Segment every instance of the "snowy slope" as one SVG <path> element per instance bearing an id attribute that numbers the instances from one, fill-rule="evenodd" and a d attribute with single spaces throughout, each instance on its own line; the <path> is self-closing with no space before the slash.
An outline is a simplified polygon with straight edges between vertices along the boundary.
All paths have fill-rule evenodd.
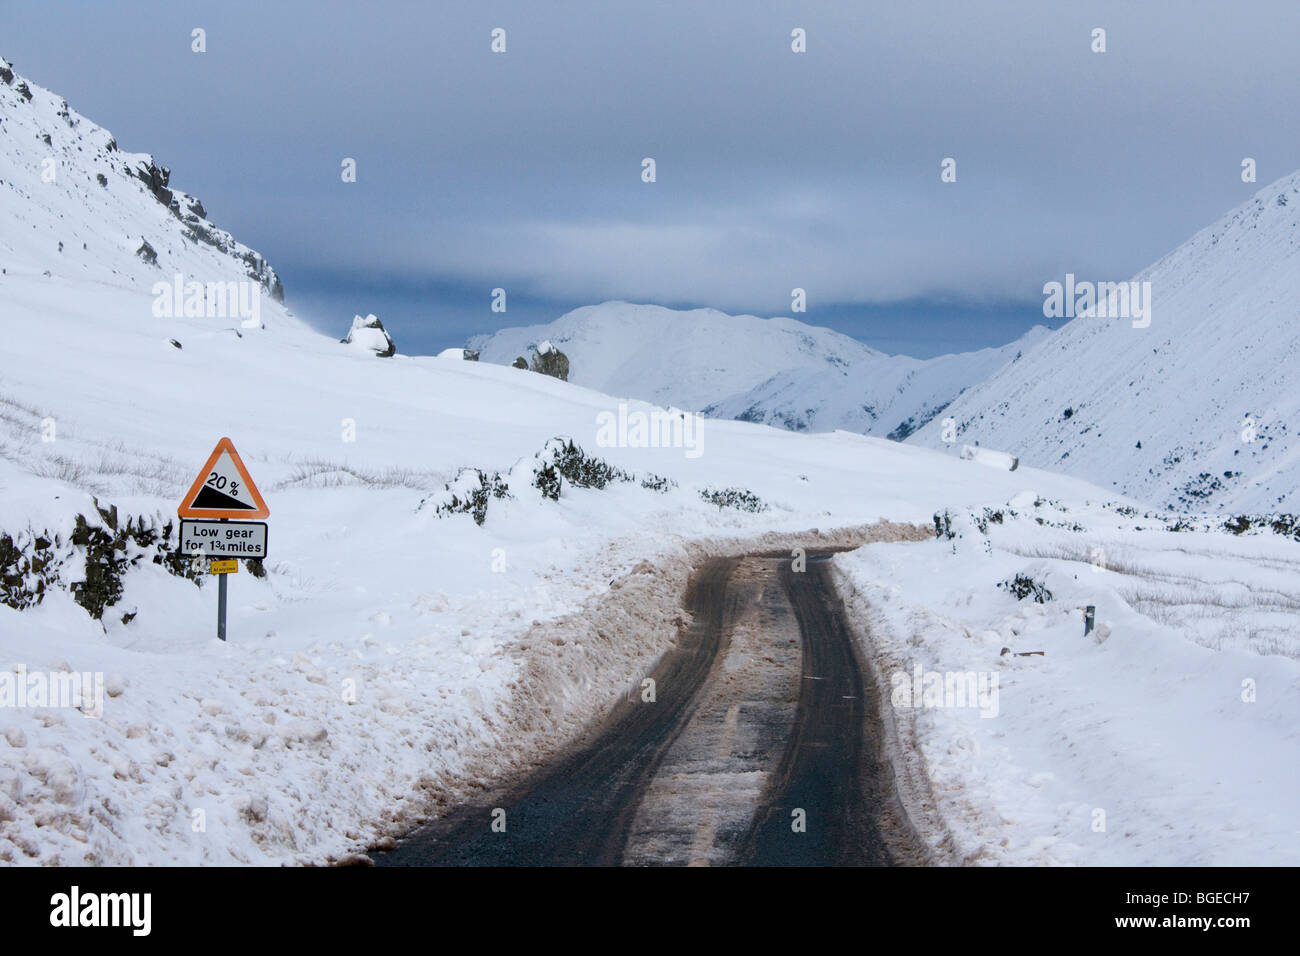
<path id="1" fill-rule="evenodd" d="M 949 354 L 925 360 L 902 356 L 873 355 L 846 367 L 786 370 L 745 393 L 716 402 L 702 410 L 710 416 L 758 422 L 800 431 L 846 430 L 901 440 L 940 413 L 961 392 L 1017 358 L 1049 333 L 1040 325 L 1009 345 L 966 353 Z"/>
<path id="2" fill-rule="evenodd" d="M 184 238 L 185 224 L 125 175 L 113 180 L 107 145 L 62 151 L 58 184 L 42 183 L 38 130 L 62 103 L 31 85 L 32 103 L 11 101 L 18 77 L 0 95 L 0 556 L 47 534 L 68 541 L 81 515 L 95 534 L 112 530 L 100 508 L 165 522 L 219 437 L 231 436 L 271 508 L 267 576 L 239 572 L 230 584 L 229 643 L 214 639 L 215 592 L 144 558 L 124 563 L 121 592 L 96 620 L 72 596 L 98 565 L 73 555 L 38 604 L 19 610 L 0 599 L 0 674 L 101 673 L 106 689 L 101 717 L 89 720 L 73 708 L 0 703 L 0 864 L 289 864 L 338 860 L 400 832 L 501 774 L 519 772 L 569 741 L 641 677 L 678 634 L 680 600 L 692 563 L 708 550 L 813 545 L 880 518 L 929 525 L 935 512 L 1051 497 L 1100 526 L 1118 521 L 1103 489 L 1027 466 L 1010 473 L 903 444 L 842 432 L 807 435 L 737 421 L 705 420 L 693 447 L 600 447 L 601 417 L 617 411 L 619 398 L 522 370 L 478 362 L 370 355 L 305 328 L 268 295 L 259 330 L 222 317 L 155 315 L 151 282 L 168 269 L 219 282 L 247 277 L 249 260 Z M 1160 646 L 1123 638 L 1087 661 L 1094 683 L 1126 674 L 1125 693 L 1156 701 L 1193 651 L 1207 656 L 1163 721 L 1200 727 L 1222 708 L 1214 665 L 1248 656 L 1250 671 L 1274 696 L 1239 727 L 1242 780 L 1299 765 L 1295 739 L 1278 732 L 1278 714 L 1295 713 L 1299 669 L 1292 644 L 1214 646 L 1215 609 L 1194 604 L 1185 632 L 1168 595 L 1115 591 L 1106 610 L 1116 629 L 1159 612 L 1167 624 Z M 618 466 L 676 481 L 662 493 L 627 483 L 596 490 L 569 486 L 549 501 L 526 479 L 536 451 L 560 434 Z M 1088 774 L 1045 745 L 1063 702 L 1055 710 L 1017 717 L 1003 742 L 1030 780 L 1051 772 L 1070 793 L 1087 792 Z M 997 802 L 983 812 L 948 801 L 964 847 L 987 845 L 1017 859 L 1035 858 L 1050 824 L 1011 822 Z M 987 551 L 944 541 L 922 550 L 901 606 L 928 580 L 985 583 Z M 493 499 L 481 526 L 467 513 L 440 516 L 432 506 L 467 465 L 509 477 L 511 498 Z M 1294 790 L 1261 790 L 1249 813 L 1225 814 L 1212 802 L 1196 805 L 1206 818 L 1231 821 L 1244 845 L 1267 840 L 1294 809 Z M 1272 534 L 1247 540 L 1230 576 L 1274 585 L 1297 546 Z M 1226 534 L 1189 532 L 1175 542 L 1207 556 L 1176 568 L 1182 589 L 1224 572 L 1213 556 Z M 1212 862 L 1219 844 L 1150 840 L 1125 858 Z M 1190 747 L 1167 754 L 1165 772 L 1211 793 L 1219 770 Z M 700 492 L 735 486 L 753 491 L 768 510 L 750 513 L 707 505 Z M 1146 835 L 1189 824 L 1180 803 L 1131 822 Z M 1279 597 L 1262 612 L 1269 634 L 1295 632 L 1295 609 Z M 1057 547 L 1069 531 L 1026 523 L 1020 548 Z M 951 634 L 918 627 L 908 638 L 915 649 L 942 651 Z M 1127 761 L 1111 781 L 1118 791 L 1142 782 L 1142 762 Z M 981 786 L 1007 768 L 994 753 L 971 772 Z M 1068 859 L 1104 863 L 1107 848 L 1096 842 Z M 1146 521 L 1140 539 L 1158 548 L 1170 533 Z M 0 595 L 29 586 L 31 575 L 0 578 Z M 159 267 L 136 257 L 139 236 L 157 249 Z M 1270 852 L 1269 862 L 1295 862 L 1293 850 Z M 1136 659 L 1169 667 L 1133 671 Z"/>
<path id="3" fill-rule="evenodd" d="M 652 305 L 610 302 L 579 308 L 546 325 L 507 329 L 470 339 L 469 347 L 481 350 L 481 361 L 507 365 L 520 356 L 530 358 L 529 349 L 548 339 L 570 359 L 570 381 L 609 394 L 697 410 L 721 398 L 749 390 L 775 374 L 790 369 L 845 368 L 880 353 L 844 335 L 786 318 L 763 319 L 747 315 L 733 316 L 711 309 L 680 311 Z"/>
<path id="4" fill-rule="evenodd" d="M 173 282 L 176 274 L 195 282 L 251 281 L 269 301 L 283 300 L 281 281 L 263 257 L 208 221 L 201 201 L 169 186 L 169 173 L 148 154 L 122 152 L 111 133 L 80 115 L 58 96 L 15 73 L 10 65 L 0 58 L 0 192 L 6 215 L 0 223 L 0 259 L 7 277 L 41 276 L 56 282 L 66 281 L 148 290 L 157 282 Z M 151 265 L 139 253 L 146 243 L 156 258 Z"/>
<path id="5" fill-rule="evenodd" d="M 1300 508 L 1300 438 L 1295 425 L 1300 393 L 1300 172 L 1265 187 L 1248 201 L 1134 278 L 1150 282 L 1153 307 L 1149 328 L 1135 328 L 1131 319 L 1075 318 L 1021 358 L 960 397 L 945 413 L 956 418 L 959 440 L 1016 452 L 1026 464 L 1062 470 L 1161 506 L 1181 509 L 1273 512 Z M 932 423 L 912 440 L 935 447 L 942 446 L 939 423 Z"/>
<path id="6" fill-rule="evenodd" d="M 960 393 L 1039 340 L 1047 330 L 1038 327 L 1007 346 L 925 360 L 883 354 L 839 333 L 786 318 L 762 319 L 747 315 L 733 316 L 711 309 L 680 311 L 649 305 L 610 302 L 578 309 L 546 325 L 506 329 L 471 339 L 469 347 L 482 350 L 481 360 L 506 365 L 548 339 L 571 359 L 570 380 L 604 392 L 700 411 L 711 417 L 752 421 L 798 431 L 846 430 L 902 439 Z"/>
<path id="7" fill-rule="evenodd" d="M 835 558 L 848 612 L 866 635 L 889 702 L 887 712 L 907 747 L 899 763 L 926 779 L 958 862 L 970 865 L 1283 865 L 1300 861 L 1295 815 L 1300 808 L 1300 771 L 1294 721 L 1300 701 L 1300 640 L 1295 609 L 1300 603 L 1300 546 L 1279 539 L 1150 531 L 1150 519 L 1024 498 L 979 527 L 962 518 L 955 539 L 868 547 Z M 998 584 L 1018 574 L 1030 575 L 1052 593 L 1046 603 L 1018 599 Z M 949 674 L 976 679 L 976 700 L 948 694 Z M 919 672 L 923 689 L 936 674 L 944 679 L 943 693 L 910 694 Z M 1086 605 L 1096 607 L 1096 629 L 1085 638 L 1082 623 Z"/>

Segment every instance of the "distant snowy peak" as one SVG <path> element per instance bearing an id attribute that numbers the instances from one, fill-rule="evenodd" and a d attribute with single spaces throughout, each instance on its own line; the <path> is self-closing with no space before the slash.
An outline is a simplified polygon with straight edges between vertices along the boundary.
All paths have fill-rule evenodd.
<path id="1" fill-rule="evenodd" d="M 611 394 L 698 410 L 728 395 L 751 389 L 780 372 L 792 369 L 843 368 L 880 353 L 842 334 L 786 318 L 764 319 L 748 315 L 732 316 L 713 309 L 680 310 L 617 301 L 579 308 L 546 325 L 508 329 L 471 339 L 469 346 L 480 351 L 483 361 L 506 365 L 547 343 L 562 351 L 570 361 L 569 381 Z"/>
<path id="2" fill-rule="evenodd" d="M 112 134 L 71 109 L 65 100 L 15 73 L 9 62 L 0 58 L 0 209 L 0 260 L 8 274 L 32 274 L 105 283 L 148 291 L 156 282 L 170 282 L 176 274 L 199 283 L 251 280 L 274 301 L 284 301 L 282 281 L 262 256 L 210 222 L 202 202 L 170 185 L 170 171 L 148 154 L 121 152 Z"/>
<path id="3" fill-rule="evenodd" d="M 957 395 L 1049 334 L 1038 327 L 1013 344 L 994 349 L 924 360 L 883 354 L 843 334 L 788 318 L 763 319 L 747 315 L 733 316 L 711 309 L 681 311 L 650 305 L 610 302 L 575 310 L 547 325 L 509 329 L 470 340 L 485 361 L 503 364 L 553 343 L 564 350 L 571 363 L 570 380 L 610 394 L 702 411 L 709 416 L 745 420 L 798 431 L 848 430 L 901 440 L 945 407 Z"/>
<path id="4" fill-rule="evenodd" d="M 762 423 L 799 431 L 823 431 L 842 429 L 901 441 L 940 414 L 957 395 L 1009 362 L 1013 362 L 1051 333 L 1045 327 L 1036 326 L 1015 342 L 996 348 L 940 356 L 926 360 L 876 353 L 844 368 L 787 370 L 772 377 L 747 392 L 725 398 L 705 410 L 708 415 Z"/>
<path id="5" fill-rule="evenodd" d="M 1296 424 L 1300 409 L 1300 175 L 1299 171 L 1276 181 L 1133 278 L 1150 286 L 1149 326 L 1126 317 L 1075 317 L 1017 363 L 1008 365 L 953 403 L 947 414 L 955 417 L 958 441 L 980 444 L 1017 454 L 1026 465 L 1064 471 L 1158 505 L 1180 510 L 1279 511 L 1300 509 L 1300 436 Z M 935 423 L 918 434 L 916 441 L 938 447 L 945 444 Z"/>

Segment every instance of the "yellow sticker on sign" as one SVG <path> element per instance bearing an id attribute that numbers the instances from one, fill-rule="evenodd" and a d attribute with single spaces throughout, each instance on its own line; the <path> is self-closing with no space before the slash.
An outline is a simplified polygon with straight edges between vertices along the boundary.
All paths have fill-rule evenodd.
<path id="1" fill-rule="evenodd" d="M 237 573 L 238 569 L 238 561 L 234 559 L 226 560 L 212 560 L 209 564 L 209 574 L 220 574 Z"/>

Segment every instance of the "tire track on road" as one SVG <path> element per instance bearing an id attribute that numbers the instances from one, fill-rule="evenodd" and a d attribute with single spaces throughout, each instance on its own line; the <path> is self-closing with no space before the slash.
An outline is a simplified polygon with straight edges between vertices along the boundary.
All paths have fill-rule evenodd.
<path id="1" fill-rule="evenodd" d="M 656 690 L 655 702 L 643 702 L 639 693 L 617 704 L 609 718 L 577 751 L 514 788 L 493 805 L 464 807 L 409 836 L 392 851 L 371 854 L 376 865 L 559 866 L 619 864 L 639 800 L 667 750 L 691 716 L 699 693 L 726 642 L 725 615 L 734 612 L 735 595 L 728 592 L 729 579 L 740 557 L 710 559 L 691 579 L 685 602 L 693 621 L 652 674 Z M 505 832 L 492 831 L 494 809 L 505 810 Z"/>

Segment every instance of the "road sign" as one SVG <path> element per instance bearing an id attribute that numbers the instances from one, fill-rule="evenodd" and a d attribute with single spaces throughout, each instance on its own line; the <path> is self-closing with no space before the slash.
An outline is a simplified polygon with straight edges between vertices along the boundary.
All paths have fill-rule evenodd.
<path id="1" fill-rule="evenodd" d="M 249 522 L 182 519 L 180 526 L 180 545 L 182 554 L 189 556 L 204 556 L 226 558 L 253 558 L 262 559 L 267 557 L 268 525 L 263 522 Z"/>
<path id="2" fill-rule="evenodd" d="M 253 519 L 269 517 L 269 510 L 229 438 L 222 437 L 185 496 L 177 512 L 180 517 L 198 519 Z"/>
<path id="3" fill-rule="evenodd" d="M 238 561 L 235 559 L 214 559 L 209 562 L 209 574 L 223 574 L 237 573 L 238 569 Z"/>

